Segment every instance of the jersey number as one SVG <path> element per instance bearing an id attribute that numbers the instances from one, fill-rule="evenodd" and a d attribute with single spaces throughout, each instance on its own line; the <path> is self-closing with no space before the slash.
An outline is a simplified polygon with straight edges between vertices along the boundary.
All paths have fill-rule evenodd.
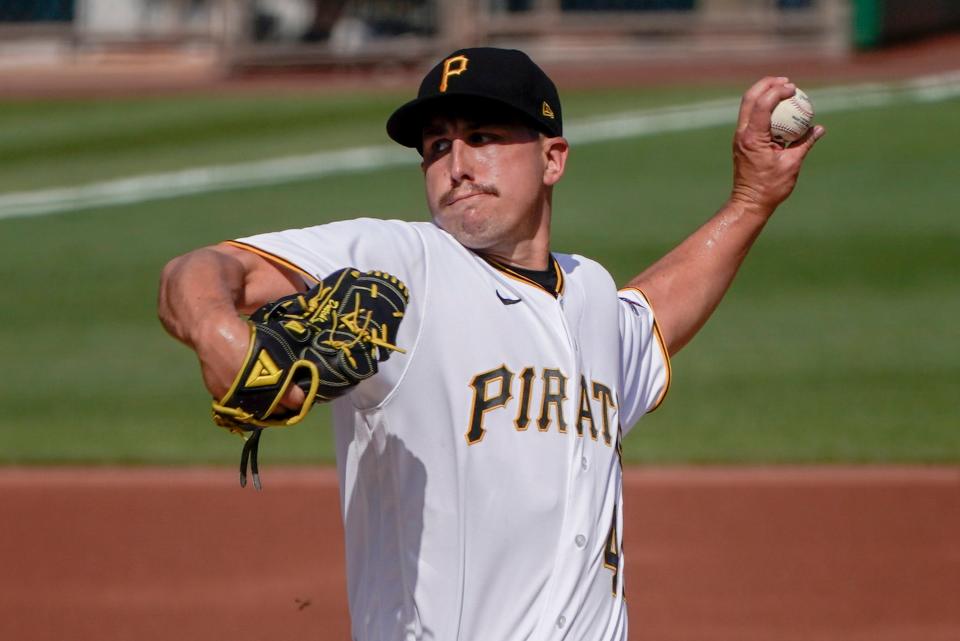
<path id="1" fill-rule="evenodd" d="M 620 564 L 620 547 L 618 543 L 617 516 L 617 507 L 615 506 L 604 552 L 604 566 L 612 571 L 612 595 L 616 597 L 618 579 Z"/>

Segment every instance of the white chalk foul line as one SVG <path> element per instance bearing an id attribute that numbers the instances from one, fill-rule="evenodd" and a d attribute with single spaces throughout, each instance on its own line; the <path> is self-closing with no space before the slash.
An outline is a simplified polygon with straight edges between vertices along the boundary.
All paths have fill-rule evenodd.
<path id="1" fill-rule="evenodd" d="M 378 146 L 345 149 L 238 164 L 201 167 L 169 172 L 135 176 L 78 186 L 12 193 L 0 195 L 0 219 L 34 216 L 105 206 L 127 204 L 237 188 L 274 184 L 333 174 L 363 171 L 411 162 L 409 151 L 398 147 Z"/>
<path id="2" fill-rule="evenodd" d="M 720 99 L 686 105 L 601 116 L 572 123 L 566 128 L 566 133 L 572 144 L 584 144 L 617 139 L 655 135 L 668 132 L 692 130 L 734 123 L 739 107 L 739 99 Z M 875 83 L 817 89 L 815 105 L 818 114 L 884 106 L 904 102 L 931 102 L 945 100 L 960 96 L 960 71 L 919 77 L 900 83 Z"/>
<path id="3" fill-rule="evenodd" d="M 414 163 L 417 157 L 408 150 L 391 145 L 351 148 L 237 164 L 200 167 L 176 171 L 135 176 L 76 186 L 0 194 L 0 219 L 36 216 L 115 205 L 129 204 L 215 191 L 276 184 L 337 174 L 361 172 Z M 735 121 L 739 103 L 738 99 L 721 99 L 683 105 L 611 114 L 567 123 L 566 134 L 572 144 L 579 145 L 680 131 L 687 131 L 728 124 Z M 862 84 L 820 89 L 816 92 L 815 105 L 818 114 L 884 106 L 904 102 L 934 102 L 960 97 L 960 71 L 918 77 L 903 82 Z"/>

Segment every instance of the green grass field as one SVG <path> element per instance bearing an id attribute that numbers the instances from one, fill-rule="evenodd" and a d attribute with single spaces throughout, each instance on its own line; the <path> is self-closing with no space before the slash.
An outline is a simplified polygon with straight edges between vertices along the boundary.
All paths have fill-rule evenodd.
<path id="1" fill-rule="evenodd" d="M 705 330 L 674 361 L 674 385 L 662 408 L 640 423 L 624 443 L 627 460 L 662 463 L 863 462 L 960 462 L 960 225 L 955 140 L 960 139 L 959 100 L 898 106 L 824 116 L 829 134 L 815 150 L 793 198 L 782 207 L 752 253 L 731 292 Z M 0 463 L 235 463 L 241 441 L 212 426 L 193 353 L 166 336 L 155 317 L 156 285 L 162 265 L 173 255 L 229 237 L 362 215 L 423 219 L 425 214 L 419 171 L 413 158 L 407 167 L 25 219 L 0 220 L 0 276 L 5 296 L 0 334 L 5 375 L 0 392 Z M 307 95 L 275 97 L 196 97 L 0 104 L 0 194 L 213 163 L 233 162 L 386 141 L 382 121 L 403 97 L 391 95 L 338 97 Z M 622 283 L 677 242 L 719 207 L 729 190 L 729 126 L 576 147 L 556 200 L 554 248 L 600 259 Z M 740 93 L 736 87 L 572 93 L 564 97 L 566 118 Z M 327 408 L 319 408 L 304 425 L 264 439 L 263 464 L 332 460 Z"/>

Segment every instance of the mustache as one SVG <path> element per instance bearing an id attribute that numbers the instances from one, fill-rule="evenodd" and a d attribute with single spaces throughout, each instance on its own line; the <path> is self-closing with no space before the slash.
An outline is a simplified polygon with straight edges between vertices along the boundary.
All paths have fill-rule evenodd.
<path id="1" fill-rule="evenodd" d="M 440 200 L 441 205 L 446 206 L 461 198 L 478 194 L 486 194 L 499 196 L 499 191 L 494 185 L 484 184 L 478 184 L 470 183 L 469 186 L 463 186 L 459 188 L 455 188 L 450 190 L 443 195 Z"/>

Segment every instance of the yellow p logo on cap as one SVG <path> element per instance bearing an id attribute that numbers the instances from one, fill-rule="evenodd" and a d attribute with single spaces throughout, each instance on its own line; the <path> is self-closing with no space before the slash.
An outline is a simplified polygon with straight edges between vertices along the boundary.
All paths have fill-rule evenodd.
<path id="1" fill-rule="evenodd" d="M 447 89 L 449 77 L 459 75 L 467 70 L 469 59 L 463 55 L 458 55 L 444 60 L 443 71 L 441 81 L 439 88 L 440 92 L 445 92 Z"/>

